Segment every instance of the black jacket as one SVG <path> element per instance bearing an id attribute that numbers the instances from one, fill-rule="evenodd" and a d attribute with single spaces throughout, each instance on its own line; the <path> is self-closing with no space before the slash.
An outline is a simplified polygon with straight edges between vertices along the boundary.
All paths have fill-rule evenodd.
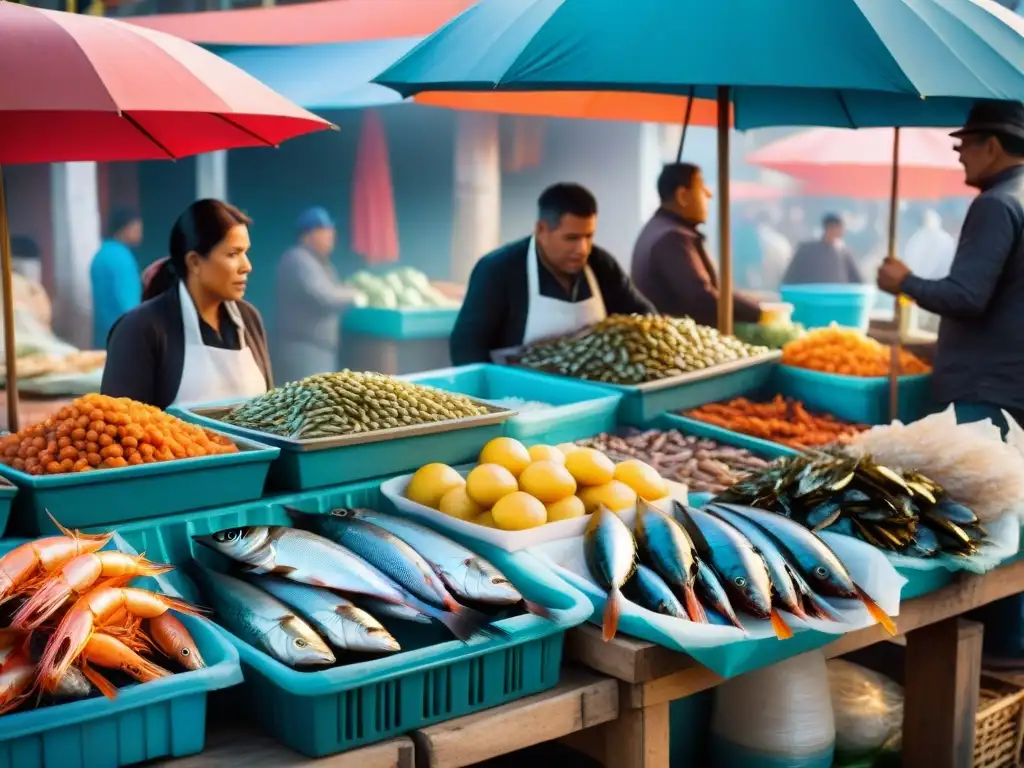
<path id="1" fill-rule="evenodd" d="M 463 304 L 450 337 L 450 356 L 454 366 L 489 361 L 492 351 L 521 345 L 524 337 L 528 311 L 527 260 L 530 239 L 526 238 L 506 245 L 483 257 L 473 269 Z M 655 313 L 653 305 L 639 292 L 611 254 L 595 246 L 590 254 L 588 265 L 593 272 L 608 314 Z M 539 291 L 543 296 L 576 302 L 591 298 L 589 287 L 584 275 L 580 275 L 571 293 L 567 293 L 538 258 Z"/>
<path id="2" fill-rule="evenodd" d="M 184 328 L 177 285 L 126 313 L 113 325 L 107 343 L 107 359 L 101 386 L 102 394 L 117 397 L 126 397 L 164 409 L 173 403 L 179 387 L 184 366 Z M 273 386 L 265 329 L 258 311 L 249 302 L 236 302 L 243 321 L 247 346 L 251 348 L 257 365 L 265 376 L 268 389 Z"/>
<path id="3" fill-rule="evenodd" d="M 991 179 L 969 208 L 949 275 L 942 280 L 927 280 L 911 275 L 904 280 L 902 290 L 922 308 L 941 317 L 934 366 L 934 392 L 939 403 L 978 402 L 1014 409 L 1024 409 L 1024 232 L 1024 166 L 1018 166 Z"/>

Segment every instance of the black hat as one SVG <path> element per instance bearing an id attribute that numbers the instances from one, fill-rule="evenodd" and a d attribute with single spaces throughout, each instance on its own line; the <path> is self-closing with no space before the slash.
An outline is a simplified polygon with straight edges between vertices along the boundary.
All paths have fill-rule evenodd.
<path id="1" fill-rule="evenodd" d="M 1024 102 L 984 100 L 975 102 L 963 128 L 952 133 L 952 137 L 959 138 L 974 134 L 986 134 L 1012 136 L 1024 140 Z"/>

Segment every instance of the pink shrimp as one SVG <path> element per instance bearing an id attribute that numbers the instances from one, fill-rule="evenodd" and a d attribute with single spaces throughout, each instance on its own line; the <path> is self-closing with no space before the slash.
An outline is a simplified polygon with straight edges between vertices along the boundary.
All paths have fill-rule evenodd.
<path id="1" fill-rule="evenodd" d="M 16 547 L 0 559 L 0 603 L 18 594 L 30 590 L 34 581 L 47 575 L 78 555 L 98 551 L 108 543 L 113 534 L 90 535 L 66 529 L 50 516 L 63 535 L 33 540 Z"/>
<path id="2" fill-rule="evenodd" d="M 58 572 L 50 575 L 34 595 L 15 613 L 10 626 L 16 629 L 35 630 L 61 608 L 70 597 L 79 596 L 90 589 L 100 578 L 154 576 L 173 570 L 172 566 L 149 562 L 142 555 L 134 556 L 115 551 L 105 551 L 78 555 L 63 565 Z"/>
<path id="3" fill-rule="evenodd" d="M 65 615 L 47 644 L 38 666 L 37 682 L 44 691 L 52 691 L 68 668 L 81 654 L 96 630 L 122 609 L 126 609 L 131 616 L 144 619 L 158 617 L 171 608 L 181 613 L 199 616 L 199 611 L 185 602 L 140 589 L 124 587 L 117 583 L 121 577 L 115 577 L 112 581 L 95 587 L 81 597 Z"/>
<path id="4" fill-rule="evenodd" d="M 117 690 L 107 679 L 90 667 L 91 663 L 105 668 L 119 670 L 144 683 L 172 675 L 169 671 L 146 659 L 120 640 L 108 634 L 96 633 L 90 637 L 81 654 L 82 672 L 107 698 L 115 698 Z"/>
<path id="5" fill-rule="evenodd" d="M 3 666 L 0 670 L 0 716 L 17 708 L 27 697 L 31 692 L 30 688 L 36 667 L 25 648 L 20 647 L 12 650 L 10 654 L 4 659 Z"/>

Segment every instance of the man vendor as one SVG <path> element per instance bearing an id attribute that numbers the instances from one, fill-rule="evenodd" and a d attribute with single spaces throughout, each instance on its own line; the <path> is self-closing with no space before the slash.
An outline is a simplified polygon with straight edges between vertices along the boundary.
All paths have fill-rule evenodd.
<path id="1" fill-rule="evenodd" d="M 975 104 L 963 128 L 951 134 L 960 141 L 957 151 L 965 171 L 967 184 L 981 190 L 967 212 L 949 275 L 933 281 L 913 274 L 902 261 L 887 259 L 878 270 L 878 286 L 887 293 L 908 295 L 923 309 L 941 317 L 934 363 L 933 388 L 938 404 L 954 404 L 961 424 L 990 418 L 1006 431 L 1000 408 L 1024 425 L 1024 323 L 1020 322 L 1024 299 L 1024 102 L 983 102 Z"/>
<path id="2" fill-rule="evenodd" d="M 609 314 L 654 313 L 654 307 L 636 288 L 612 255 L 593 244 L 597 225 L 597 203 L 593 195 L 581 185 L 562 183 L 547 188 L 538 199 L 538 219 L 533 236 L 510 243 L 483 257 L 473 269 L 463 304 L 450 337 L 450 354 L 453 365 L 492 361 L 492 351 L 517 347 L 550 337 L 568 334 L 604 319 Z"/>
<path id="3" fill-rule="evenodd" d="M 664 166 L 657 183 L 661 205 L 641 231 L 634 248 L 632 267 L 632 276 L 637 286 L 654 304 L 660 313 L 675 316 L 690 316 L 700 324 L 716 327 L 719 291 L 715 267 L 706 251 L 704 235 L 697 228 L 707 221 L 711 193 L 705 186 L 701 169 L 690 163 L 672 163 Z M 757 323 L 762 313 L 757 302 L 735 294 L 733 301 L 734 320 L 740 323 Z"/>

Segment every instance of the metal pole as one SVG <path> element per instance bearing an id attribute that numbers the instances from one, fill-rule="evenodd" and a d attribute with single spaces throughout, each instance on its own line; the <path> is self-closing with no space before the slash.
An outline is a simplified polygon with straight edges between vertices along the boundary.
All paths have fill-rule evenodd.
<path id="1" fill-rule="evenodd" d="M 898 418 L 899 404 L 900 350 L 901 349 L 904 306 L 904 298 L 898 294 L 895 301 L 894 320 L 896 327 L 896 336 L 891 346 L 891 356 L 889 374 L 889 406 L 890 422 Z M 892 165 L 891 191 L 889 205 L 888 249 L 887 259 L 896 259 L 898 223 L 900 143 L 901 131 L 897 126 L 894 130 Z"/>
<path id="2" fill-rule="evenodd" d="M 17 376 L 16 367 L 16 347 L 15 336 L 11 246 L 2 172 L 0 167 L 0 278 L 2 291 L 6 379 L 7 428 L 14 433 L 19 429 Z"/>
<path id="3" fill-rule="evenodd" d="M 731 237 L 730 204 L 730 88 L 726 86 L 717 88 L 717 109 L 718 123 L 717 146 L 718 155 L 719 243 L 720 278 L 719 285 L 718 318 L 719 331 L 730 335 L 733 329 L 733 291 Z"/>
<path id="4" fill-rule="evenodd" d="M 682 130 L 678 148 L 676 162 L 679 163 L 682 159 L 686 137 L 691 120 L 695 88 L 691 85 L 689 92 Z"/>

